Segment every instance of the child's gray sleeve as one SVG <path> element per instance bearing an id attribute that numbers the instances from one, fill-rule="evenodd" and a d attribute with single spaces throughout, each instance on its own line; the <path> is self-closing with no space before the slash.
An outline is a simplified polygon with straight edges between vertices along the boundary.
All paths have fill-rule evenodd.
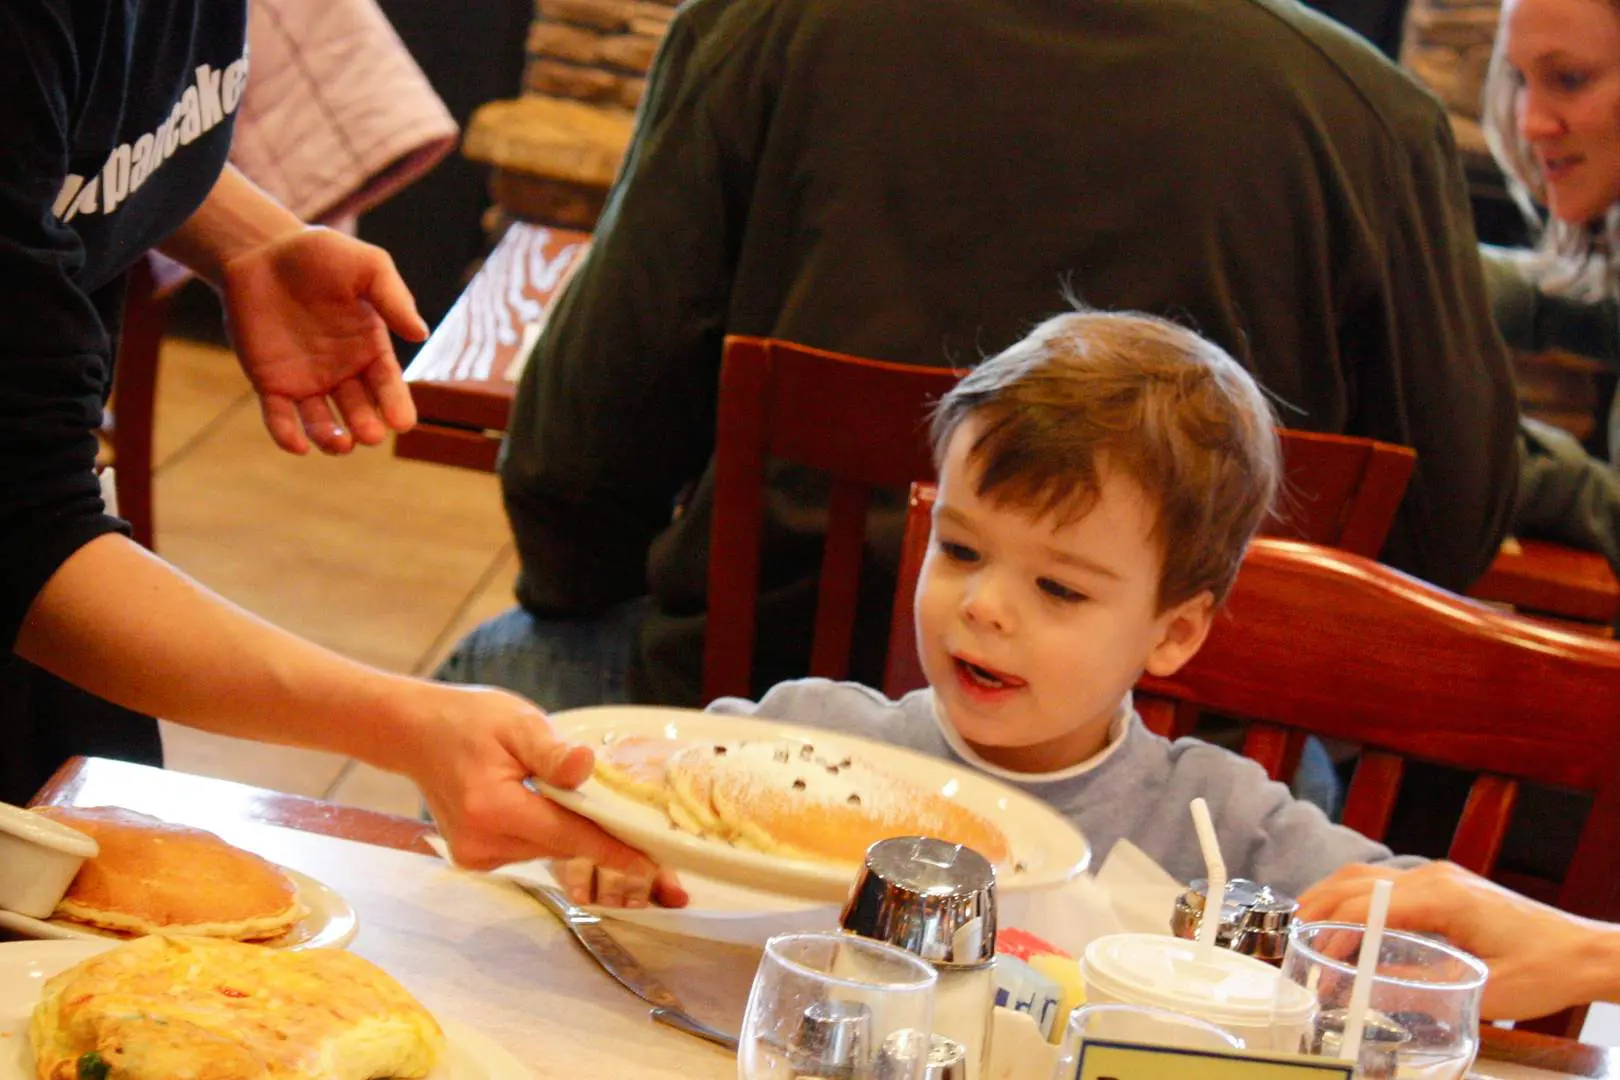
<path id="1" fill-rule="evenodd" d="M 1206 761 L 1207 797 L 1228 868 L 1235 876 L 1239 868 L 1255 880 L 1296 896 L 1341 866 L 1354 863 L 1385 864 L 1403 868 L 1423 862 L 1422 858 L 1394 855 L 1389 848 L 1346 827 L 1333 824 L 1316 805 L 1296 799 L 1285 785 L 1272 781 L 1257 763 L 1211 746 L 1188 753 L 1219 760 Z"/>

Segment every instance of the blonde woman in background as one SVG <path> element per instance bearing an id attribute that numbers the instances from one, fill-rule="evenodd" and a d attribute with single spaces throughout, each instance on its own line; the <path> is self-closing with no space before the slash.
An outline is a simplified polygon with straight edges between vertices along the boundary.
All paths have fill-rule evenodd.
<path id="1" fill-rule="evenodd" d="M 1486 86 L 1484 116 L 1487 139 L 1517 201 L 1541 234 L 1534 252 L 1481 247 L 1498 327 L 1513 346 L 1533 350 L 1558 347 L 1620 366 L 1620 266 L 1615 257 L 1615 239 L 1620 226 L 1620 3 L 1615 0 L 1506 0 Z M 1531 420 L 1522 421 L 1524 444 L 1515 530 L 1603 551 L 1620 574 L 1620 473 L 1590 458 L 1568 434 Z M 1610 417 L 1609 450 L 1620 464 L 1620 401 Z"/>

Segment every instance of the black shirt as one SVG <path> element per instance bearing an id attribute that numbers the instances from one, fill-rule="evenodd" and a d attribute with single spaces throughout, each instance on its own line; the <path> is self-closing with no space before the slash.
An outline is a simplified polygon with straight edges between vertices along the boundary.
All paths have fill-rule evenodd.
<path id="1" fill-rule="evenodd" d="M 156 723 L 113 707 L 9 655 L 25 613 L 44 584 L 82 544 L 125 525 L 105 513 L 94 468 L 99 423 L 109 386 L 122 297 L 121 276 L 133 262 L 181 226 L 205 199 L 224 167 L 246 75 L 246 0 L 6 0 L 0 7 L 0 639 L 0 708 L 6 739 L 0 754 L 0 800 L 22 802 L 72 753 L 158 760 Z"/>

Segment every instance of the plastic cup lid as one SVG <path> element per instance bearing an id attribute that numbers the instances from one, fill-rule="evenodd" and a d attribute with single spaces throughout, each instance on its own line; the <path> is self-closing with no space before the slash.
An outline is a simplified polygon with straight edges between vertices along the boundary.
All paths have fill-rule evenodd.
<path id="1" fill-rule="evenodd" d="M 1095 939 L 1083 954 L 1083 974 L 1087 983 L 1124 1001 L 1154 1005 L 1219 1021 L 1262 1024 L 1273 1018 L 1289 1024 L 1309 1019 L 1316 1005 L 1313 994 L 1283 978 L 1278 970 L 1257 959 L 1225 949 L 1215 949 L 1207 963 L 1199 958 L 1198 943 L 1176 937 L 1148 934 L 1117 934 Z"/>

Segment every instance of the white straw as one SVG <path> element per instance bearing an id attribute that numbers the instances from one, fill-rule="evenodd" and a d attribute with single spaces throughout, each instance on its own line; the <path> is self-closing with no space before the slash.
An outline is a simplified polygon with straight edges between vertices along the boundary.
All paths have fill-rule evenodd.
<path id="1" fill-rule="evenodd" d="M 1227 872 L 1207 804 L 1202 797 L 1192 800 L 1190 806 L 1196 831 L 1205 861 L 1207 885 L 1204 908 L 1198 940 L 1198 957 L 1201 962 L 1212 962 L 1220 925 L 1227 879 Z"/>
<path id="2" fill-rule="evenodd" d="M 1393 882 L 1382 878 L 1374 883 L 1366 927 L 1362 938 L 1357 968 L 1346 1016 L 1339 1055 L 1342 1060 L 1358 1061 L 1368 1006 L 1390 902 Z"/>

